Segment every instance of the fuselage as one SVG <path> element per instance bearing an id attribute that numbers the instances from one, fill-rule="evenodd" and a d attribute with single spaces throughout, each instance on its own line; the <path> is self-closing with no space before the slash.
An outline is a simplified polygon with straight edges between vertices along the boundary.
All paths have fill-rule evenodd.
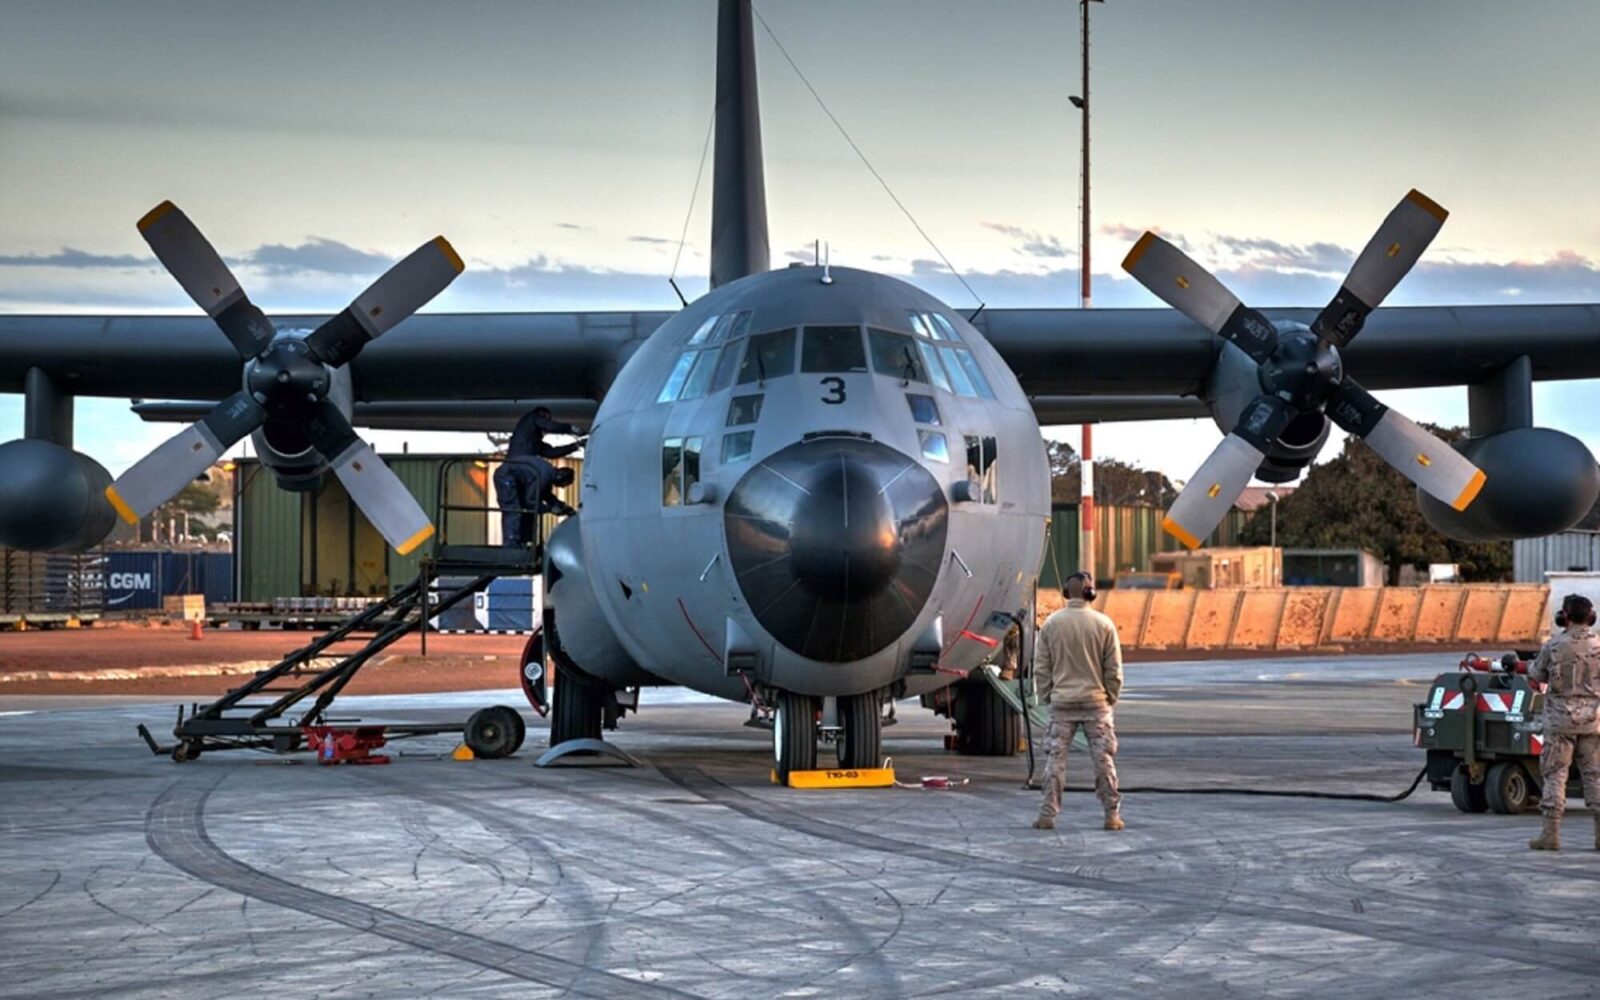
<path id="1" fill-rule="evenodd" d="M 947 684 L 950 677 L 925 668 L 908 677 L 913 648 L 939 636 L 938 666 L 960 670 L 978 663 L 1030 599 L 1042 553 L 1049 507 L 1048 470 L 1037 422 L 1015 377 L 977 331 L 937 299 L 897 279 L 858 270 L 803 267 L 750 276 L 710 292 L 659 328 L 627 362 L 596 413 L 581 488 L 583 561 L 600 608 L 620 643 L 639 666 L 659 680 L 733 698 L 745 698 L 745 680 L 728 671 L 729 650 L 737 648 L 755 681 L 804 694 L 847 696 L 905 682 L 905 695 Z"/>

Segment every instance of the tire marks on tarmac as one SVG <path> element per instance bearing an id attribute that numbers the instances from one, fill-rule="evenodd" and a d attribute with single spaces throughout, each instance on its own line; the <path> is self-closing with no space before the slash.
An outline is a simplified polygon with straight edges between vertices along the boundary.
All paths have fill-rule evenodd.
<path id="1" fill-rule="evenodd" d="M 1592 949 L 1505 935 L 1478 935 L 1467 938 L 1437 934 L 1436 929 L 1389 924 L 1340 915 L 1239 900 L 1222 902 L 1163 887 L 1070 873 L 1019 862 L 1002 862 L 976 855 L 854 829 L 772 805 L 719 780 L 696 767 L 659 767 L 660 773 L 686 791 L 752 819 L 795 832 L 862 849 L 922 860 L 942 866 L 960 865 L 997 878 L 1038 883 L 1110 895 L 1133 903 L 1213 910 L 1246 920 L 1300 926 L 1347 934 L 1387 944 L 1400 943 L 1430 951 L 1454 953 L 1477 958 L 1491 957 L 1521 964 L 1592 975 L 1595 967 Z"/>
<path id="2" fill-rule="evenodd" d="M 298 885 L 253 868 L 224 851 L 207 834 L 204 817 L 205 806 L 217 783 L 202 787 L 180 782 L 169 787 L 152 803 L 145 817 L 146 841 L 153 853 L 178 869 L 208 884 L 411 946 L 430 953 L 447 956 L 519 979 L 589 996 L 642 998 L 689 997 L 694 994 L 640 982 L 602 970 L 405 916 L 373 906 Z"/>

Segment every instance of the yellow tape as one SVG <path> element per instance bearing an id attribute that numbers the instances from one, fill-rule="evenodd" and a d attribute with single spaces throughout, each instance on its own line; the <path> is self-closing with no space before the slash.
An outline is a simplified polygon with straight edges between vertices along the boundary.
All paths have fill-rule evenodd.
<path id="1" fill-rule="evenodd" d="M 165 200 L 143 216 L 137 223 L 138 230 L 142 233 L 162 217 L 175 209 L 174 203 L 169 200 Z"/>
<path id="2" fill-rule="evenodd" d="M 1191 550 L 1200 547 L 1201 541 L 1186 530 L 1170 517 L 1166 517 L 1162 523 L 1163 529 Z"/>
<path id="3" fill-rule="evenodd" d="M 122 499 L 113 486 L 108 486 L 105 490 L 105 495 L 112 506 L 122 520 L 131 525 L 137 525 L 140 519 L 136 512 Z"/>
<path id="4" fill-rule="evenodd" d="M 464 271 L 464 263 L 462 259 L 443 235 L 435 238 L 434 242 L 458 275 Z"/>
<path id="5" fill-rule="evenodd" d="M 1448 211 L 1418 190 L 1412 189 L 1405 198 L 1415 204 L 1441 222 L 1445 221 L 1448 216 Z"/>
<path id="6" fill-rule="evenodd" d="M 1135 244 L 1124 259 L 1122 266 L 1125 271 L 1131 272 L 1156 239 L 1154 232 L 1146 232 Z"/>
<path id="7" fill-rule="evenodd" d="M 1467 485 L 1452 503 L 1452 507 L 1458 511 L 1463 511 L 1472 503 L 1483 487 L 1486 481 L 1486 475 L 1482 470 L 1478 470 Z"/>

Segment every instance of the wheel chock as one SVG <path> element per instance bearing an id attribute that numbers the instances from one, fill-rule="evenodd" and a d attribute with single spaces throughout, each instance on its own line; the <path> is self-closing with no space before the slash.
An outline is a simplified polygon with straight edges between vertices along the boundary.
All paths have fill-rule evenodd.
<path id="1" fill-rule="evenodd" d="M 891 767 L 875 768 L 834 769 L 791 771 L 789 775 L 788 787 L 800 789 L 862 788 L 894 787 L 895 783 L 895 770 Z M 770 773 L 771 783 L 781 784 L 776 771 Z"/>
<path id="2" fill-rule="evenodd" d="M 465 743 L 461 743 L 452 753 L 451 758 L 456 761 L 470 761 L 476 759 L 474 752 Z"/>

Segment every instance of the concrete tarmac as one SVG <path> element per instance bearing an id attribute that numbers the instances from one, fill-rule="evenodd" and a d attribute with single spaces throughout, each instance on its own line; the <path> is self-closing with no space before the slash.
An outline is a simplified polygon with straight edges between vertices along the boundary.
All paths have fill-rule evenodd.
<path id="1" fill-rule="evenodd" d="M 215 753 L 183 766 L 150 755 L 134 735 L 135 722 L 167 723 L 171 706 L 37 697 L 0 702 L 0 997 L 358 997 L 1167 996 L 1594 996 L 1600 984 L 1600 866 L 1588 811 L 1575 801 L 1560 855 L 1527 852 L 1538 816 L 1465 816 L 1425 785 L 1402 803 L 1129 792 L 1123 833 L 1104 833 L 1092 793 L 1072 792 L 1057 831 L 1030 830 L 1038 793 L 1020 790 L 1028 759 L 961 759 L 939 749 L 947 723 L 906 702 L 885 741 L 903 781 L 937 773 L 971 779 L 964 789 L 803 792 L 768 785 L 766 734 L 741 727 L 747 710 L 670 691 L 653 692 L 613 739 L 648 763 L 644 769 L 533 769 L 545 727 L 532 718 L 524 751 L 505 761 L 452 762 L 449 737 L 395 743 L 388 767 L 325 767 L 247 752 Z M 1403 791 L 1423 762 L 1410 743 L 1410 706 L 1458 653 L 1351 660 L 1327 658 L 1131 665 L 1119 721 L 1123 785 L 1386 794 Z M 455 719 L 483 703 L 518 703 L 515 692 L 348 698 L 339 714 L 395 721 Z M 1074 787 L 1090 782 L 1081 754 L 1069 764 Z"/>

